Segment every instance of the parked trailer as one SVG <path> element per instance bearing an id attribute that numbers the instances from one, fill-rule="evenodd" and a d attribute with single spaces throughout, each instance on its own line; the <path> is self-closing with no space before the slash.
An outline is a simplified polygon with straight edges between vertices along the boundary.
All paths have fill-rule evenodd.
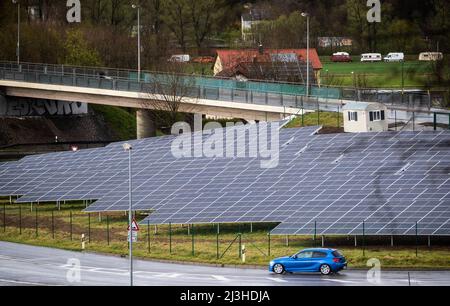
<path id="1" fill-rule="evenodd" d="M 443 58 L 443 53 L 439 52 L 421 52 L 419 56 L 419 61 L 435 61 L 442 60 Z"/>
<path id="2" fill-rule="evenodd" d="M 379 53 L 366 53 L 361 55 L 361 62 L 381 62 L 382 60 L 382 55 Z"/>

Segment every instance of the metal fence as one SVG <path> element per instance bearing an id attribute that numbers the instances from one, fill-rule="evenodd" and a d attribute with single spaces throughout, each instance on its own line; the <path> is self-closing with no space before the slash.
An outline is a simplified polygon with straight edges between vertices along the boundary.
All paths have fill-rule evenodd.
<path id="1" fill-rule="evenodd" d="M 327 86 L 311 86 L 309 98 L 305 96 L 306 88 L 304 84 L 281 82 L 270 82 L 255 80 L 241 81 L 225 78 L 176 74 L 182 79 L 185 86 L 189 87 L 187 96 L 191 97 L 232 102 L 251 103 L 255 104 L 303 108 L 308 109 L 308 103 L 314 103 L 319 100 L 351 100 L 358 101 L 379 102 L 395 106 L 430 109 L 432 107 L 438 107 L 445 103 L 443 93 L 433 93 L 428 91 L 407 89 L 396 89 L 382 90 Z M 0 79 L 83 87 L 138 92 L 151 92 L 150 84 L 156 81 L 163 82 L 168 79 L 171 74 L 162 72 L 142 71 L 139 78 L 136 70 L 95 67 L 85 67 L 28 63 L 0 62 Z"/>

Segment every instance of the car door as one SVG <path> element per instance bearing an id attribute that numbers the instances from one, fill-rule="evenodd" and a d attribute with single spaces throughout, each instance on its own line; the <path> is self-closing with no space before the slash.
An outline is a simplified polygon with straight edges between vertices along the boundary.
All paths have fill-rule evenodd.
<path id="1" fill-rule="evenodd" d="M 326 252 L 318 251 L 314 251 L 311 258 L 308 262 L 305 268 L 312 272 L 320 271 L 319 270 L 321 265 L 324 261 L 324 259 L 328 256 Z"/>
<path id="2" fill-rule="evenodd" d="M 292 271 L 297 272 L 307 271 L 307 266 L 309 265 L 309 261 L 314 253 L 311 251 L 302 251 L 304 252 L 299 252 L 296 256 L 295 255 L 291 264 L 292 266 Z"/>

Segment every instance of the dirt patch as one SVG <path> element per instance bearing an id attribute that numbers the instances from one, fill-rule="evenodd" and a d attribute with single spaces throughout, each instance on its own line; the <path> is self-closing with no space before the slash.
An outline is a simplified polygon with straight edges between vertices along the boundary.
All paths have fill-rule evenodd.
<path id="1" fill-rule="evenodd" d="M 64 142 L 91 141 L 103 141 L 120 140 L 111 128 L 109 128 L 102 115 L 91 113 L 86 115 L 70 116 L 34 117 L 15 118 L 9 117 L 0 117 L 0 145 L 35 143 L 50 143 L 55 141 L 55 136 L 57 136 L 59 141 Z"/>

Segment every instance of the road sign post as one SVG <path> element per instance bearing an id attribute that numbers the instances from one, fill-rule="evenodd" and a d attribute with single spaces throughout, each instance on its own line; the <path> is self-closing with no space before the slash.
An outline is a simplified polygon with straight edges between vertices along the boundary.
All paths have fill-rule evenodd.
<path id="1" fill-rule="evenodd" d="M 131 223 L 131 230 L 129 225 L 127 229 L 128 231 L 127 239 L 128 243 L 132 243 L 137 242 L 138 236 L 139 227 L 134 217 Z"/>

